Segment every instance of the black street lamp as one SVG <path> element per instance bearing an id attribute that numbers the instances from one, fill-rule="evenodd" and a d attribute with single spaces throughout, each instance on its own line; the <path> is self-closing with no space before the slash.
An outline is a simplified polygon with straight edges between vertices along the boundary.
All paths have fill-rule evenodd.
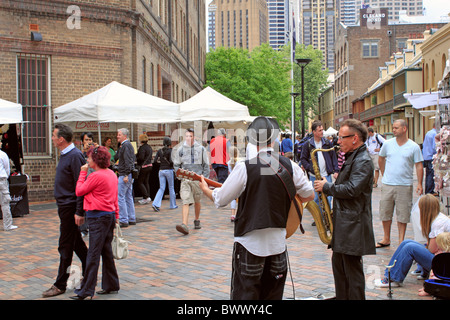
<path id="1" fill-rule="evenodd" d="M 301 94 L 302 98 L 301 109 L 302 132 L 302 139 L 305 135 L 305 131 L 304 116 L 304 67 L 312 61 L 312 59 L 304 58 L 305 59 L 297 58 L 296 57 L 295 61 L 301 68 L 301 80 L 302 78 L 301 87 Z"/>
<path id="2" fill-rule="evenodd" d="M 295 115 L 296 111 L 295 104 L 295 99 L 301 94 L 296 92 L 291 92 L 290 94 L 293 98 L 293 117 L 292 121 L 293 121 L 291 125 L 292 131 L 292 136 L 294 140 L 296 135 L 295 130 Z"/>

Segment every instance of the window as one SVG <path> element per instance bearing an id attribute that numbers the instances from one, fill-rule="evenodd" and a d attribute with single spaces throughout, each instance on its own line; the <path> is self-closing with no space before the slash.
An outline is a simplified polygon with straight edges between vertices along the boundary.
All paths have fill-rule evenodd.
<path id="1" fill-rule="evenodd" d="M 50 155 L 49 138 L 50 134 L 49 125 L 50 127 L 49 114 L 50 109 L 48 105 L 50 89 L 49 82 L 50 77 L 49 72 L 49 56 L 26 54 L 19 54 L 17 58 L 18 101 L 23 107 L 23 119 L 25 122 L 23 128 L 23 152 L 25 156 L 46 156 Z"/>
<path id="2" fill-rule="evenodd" d="M 362 41 L 362 57 L 365 58 L 371 58 L 378 57 L 378 41 Z"/>

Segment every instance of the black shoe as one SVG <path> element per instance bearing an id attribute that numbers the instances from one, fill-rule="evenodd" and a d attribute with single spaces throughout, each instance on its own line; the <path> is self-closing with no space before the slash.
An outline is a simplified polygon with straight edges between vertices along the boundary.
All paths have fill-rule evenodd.
<path id="1" fill-rule="evenodd" d="M 105 290 L 102 290 L 95 292 L 100 295 L 113 294 L 117 294 L 118 292 L 117 290 L 113 291 Z"/>
<path id="2" fill-rule="evenodd" d="M 130 224 L 126 223 L 119 222 L 119 226 L 122 228 L 125 228 L 129 226 L 129 225 Z"/>
<path id="3" fill-rule="evenodd" d="M 155 212 L 159 212 L 161 210 L 159 208 L 152 204 L 152 207 Z"/>
<path id="4" fill-rule="evenodd" d="M 92 296 L 80 297 L 82 296 L 74 295 L 76 296 L 71 296 L 70 299 L 77 300 L 92 300 Z"/>
<path id="5" fill-rule="evenodd" d="M 129 225 L 136 225 L 136 221 L 129 221 Z"/>

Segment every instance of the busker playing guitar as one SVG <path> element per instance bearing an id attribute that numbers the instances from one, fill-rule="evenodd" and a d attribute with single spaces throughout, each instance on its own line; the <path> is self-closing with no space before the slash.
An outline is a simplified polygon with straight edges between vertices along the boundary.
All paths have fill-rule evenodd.
<path id="1" fill-rule="evenodd" d="M 280 156 L 273 151 L 273 145 L 279 132 L 279 126 L 275 120 L 264 117 L 257 117 L 250 126 L 247 133 L 249 141 L 258 146 L 258 157 L 242 162 L 238 162 L 230 175 L 221 187 L 211 190 L 203 177 L 200 186 L 205 195 L 211 199 L 218 208 L 228 205 L 233 199 L 239 198 L 234 233 L 235 239 L 233 251 L 231 294 L 231 300 L 269 300 L 282 299 L 287 271 L 286 246 L 286 224 L 289 210 L 291 205 L 290 196 L 286 190 L 285 185 L 277 173 L 283 169 L 289 173 L 296 191 L 302 202 L 314 200 L 314 192 L 311 184 L 307 179 L 300 167 L 287 158 Z"/>

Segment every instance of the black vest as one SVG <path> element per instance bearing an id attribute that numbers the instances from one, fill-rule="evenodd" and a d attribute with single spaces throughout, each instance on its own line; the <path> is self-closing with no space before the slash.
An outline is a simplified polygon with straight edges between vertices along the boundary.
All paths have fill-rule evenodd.
<path id="1" fill-rule="evenodd" d="M 247 181 L 245 190 L 238 199 L 238 208 L 235 220 L 235 225 L 234 236 L 242 236 L 248 232 L 259 229 L 270 228 L 285 228 L 291 203 L 289 196 L 283 184 L 278 176 L 271 171 L 270 166 L 264 161 L 267 161 L 267 154 L 260 154 L 262 161 L 257 157 L 257 164 L 253 158 L 251 164 L 249 160 L 245 161 L 247 173 Z M 279 162 L 287 169 L 292 177 L 293 171 L 291 163 L 289 159 L 279 155 Z M 274 174 L 261 174 L 262 170 L 265 172 L 271 172 Z"/>

